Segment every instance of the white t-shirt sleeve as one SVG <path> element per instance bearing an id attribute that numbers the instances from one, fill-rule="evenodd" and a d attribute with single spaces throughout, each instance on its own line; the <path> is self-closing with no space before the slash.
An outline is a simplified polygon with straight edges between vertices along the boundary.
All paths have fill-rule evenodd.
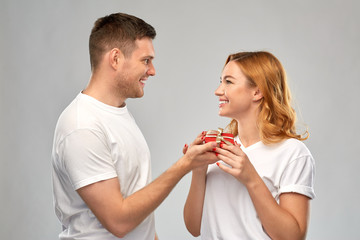
<path id="1" fill-rule="evenodd" d="M 314 186 L 315 164 L 313 159 L 311 155 L 306 155 L 297 158 L 291 161 L 286 168 L 281 178 L 280 186 L 280 190 L 279 194 L 293 192 L 301 194 L 306 196 L 311 199 L 315 198 Z"/>
<path id="2" fill-rule="evenodd" d="M 86 129 L 81 129 L 73 132 L 64 139 L 62 143 L 62 147 L 63 165 L 75 190 L 90 184 L 100 181 L 116 177 L 117 175 L 111 156 L 109 147 L 107 146 L 103 134 L 97 131 Z"/>

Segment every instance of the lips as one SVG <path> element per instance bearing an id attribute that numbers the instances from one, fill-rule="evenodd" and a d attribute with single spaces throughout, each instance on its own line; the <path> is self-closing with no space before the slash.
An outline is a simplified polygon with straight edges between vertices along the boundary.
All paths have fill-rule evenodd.
<path id="1" fill-rule="evenodd" d="M 230 102 L 227 100 L 219 100 L 219 106 L 220 108 L 224 106 L 226 104 Z"/>
<path id="2" fill-rule="evenodd" d="M 146 81 L 148 80 L 146 79 L 140 79 L 139 83 L 140 82 L 144 87 Z"/>

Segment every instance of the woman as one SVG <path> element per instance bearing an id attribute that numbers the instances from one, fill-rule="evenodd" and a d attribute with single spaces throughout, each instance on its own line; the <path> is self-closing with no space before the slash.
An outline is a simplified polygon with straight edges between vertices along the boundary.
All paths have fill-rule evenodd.
<path id="1" fill-rule="evenodd" d="M 229 56 L 222 73 L 220 86 L 215 90 L 215 95 L 219 97 L 219 115 L 233 119 L 227 128 L 234 134 L 237 144 L 233 146 L 222 144 L 214 150 L 220 161 L 206 167 L 193 170 L 191 186 L 184 209 L 184 221 L 189 232 L 195 236 L 201 235 L 202 239 L 305 239 L 308 224 L 309 212 L 309 201 L 315 197 L 313 186 L 315 166 L 312 155 L 301 141 L 307 139 L 308 133 L 304 136 L 296 133 L 295 126 L 296 115 L 290 104 L 291 97 L 283 67 L 276 57 L 267 52 L 240 52 Z M 201 144 L 204 139 L 200 137 L 192 144 Z"/>

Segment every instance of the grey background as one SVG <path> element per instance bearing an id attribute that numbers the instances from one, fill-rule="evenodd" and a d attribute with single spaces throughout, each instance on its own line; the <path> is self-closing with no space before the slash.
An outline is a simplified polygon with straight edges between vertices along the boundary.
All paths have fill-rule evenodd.
<path id="1" fill-rule="evenodd" d="M 218 117 L 218 102 L 214 94 L 224 62 L 228 54 L 243 50 L 269 50 L 278 57 L 287 71 L 300 124 L 306 123 L 311 133 L 310 139 L 305 142 L 314 155 L 317 164 L 316 187 L 317 198 L 313 201 L 308 239 L 359 239 L 359 179 L 358 175 L 359 159 L 359 115 L 360 23 L 360 2 L 356 0 L 283 1 L 279 0 L 244 1 L 238 0 L 207 1 L 203 0 L 161 1 L 142 1 L 46 0 L 21 1 L 17 0 L 0 0 L 0 131 L 1 137 L 0 152 L 1 156 L 0 169 L 0 239 L 24 239 L 45 240 L 56 239 L 61 227 L 55 216 L 52 205 L 51 172 L 50 160 L 53 132 L 58 116 L 67 105 L 86 85 L 90 75 L 87 44 L 91 27 L 96 19 L 110 13 L 119 11 L 133 14 L 152 24 L 159 34 L 154 42 L 156 54 L 155 66 L 157 74 L 147 82 L 144 98 L 127 101 L 148 142 L 152 155 L 153 176 L 157 177 L 181 156 L 182 145 L 191 142 L 196 135 L 203 130 L 225 126 L 229 120 Z M 176 187 L 167 199 L 156 211 L 156 226 L 160 239 L 193 239 L 185 229 L 182 218 L 182 211 L 192 175 L 187 175 Z"/>

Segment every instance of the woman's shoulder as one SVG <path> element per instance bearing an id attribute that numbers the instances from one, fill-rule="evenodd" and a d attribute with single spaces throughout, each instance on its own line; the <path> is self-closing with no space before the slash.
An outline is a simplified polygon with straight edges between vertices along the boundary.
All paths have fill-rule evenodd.
<path id="1" fill-rule="evenodd" d="M 289 153 L 291 153 L 290 152 L 299 156 L 310 155 L 311 157 L 311 153 L 310 151 L 305 144 L 305 143 L 297 139 L 293 138 L 289 138 L 284 140 L 278 144 L 276 144 L 276 148 L 280 151 L 285 151 Z"/>

